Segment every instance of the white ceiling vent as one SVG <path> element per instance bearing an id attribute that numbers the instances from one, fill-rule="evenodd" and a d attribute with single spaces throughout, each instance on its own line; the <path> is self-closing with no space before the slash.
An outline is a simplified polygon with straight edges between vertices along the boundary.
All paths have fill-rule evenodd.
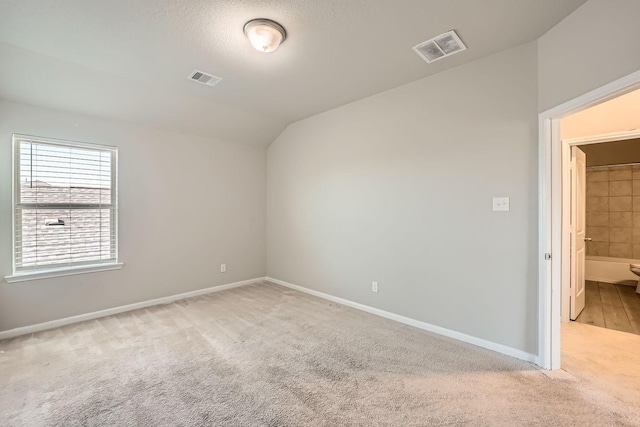
<path id="1" fill-rule="evenodd" d="M 189 75 L 188 79 L 204 84 L 211 86 L 217 85 L 222 79 L 222 78 L 215 76 L 196 70 Z"/>
<path id="2" fill-rule="evenodd" d="M 447 32 L 415 46 L 413 48 L 426 62 L 430 63 L 462 51 L 467 49 L 466 47 L 454 30 Z"/>

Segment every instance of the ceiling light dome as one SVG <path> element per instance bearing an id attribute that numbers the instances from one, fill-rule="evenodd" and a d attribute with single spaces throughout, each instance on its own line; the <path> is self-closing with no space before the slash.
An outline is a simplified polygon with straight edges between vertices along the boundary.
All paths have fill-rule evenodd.
<path id="1" fill-rule="evenodd" d="M 281 25 L 274 21 L 267 19 L 255 19 L 246 23 L 244 27 L 244 32 L 247 37 L 255 49 L 264 52 L 271 52 L 277 49 L 282 42 L 286 39 L 286 31 Z"/>

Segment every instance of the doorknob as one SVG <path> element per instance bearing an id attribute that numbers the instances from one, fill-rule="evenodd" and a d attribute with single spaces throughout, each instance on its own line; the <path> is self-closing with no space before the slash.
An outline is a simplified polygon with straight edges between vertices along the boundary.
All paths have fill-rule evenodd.
<path id="1" fill-rule="evenodd" d="M 586 237 L 584 239 L 585 242 L 591 242 L 592 240 L 592 238 Z"/>

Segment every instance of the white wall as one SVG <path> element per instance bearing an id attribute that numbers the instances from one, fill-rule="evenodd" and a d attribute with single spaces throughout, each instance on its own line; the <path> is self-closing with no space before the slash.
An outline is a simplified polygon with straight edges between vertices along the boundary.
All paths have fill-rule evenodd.
<path id="1" fill-rule="evenodd" d="M 537 121 L 536 46 L 534 42 L 409 84 L 292 124 L 267 150 L 267 273 L 271 277 L 533 353 L 537 353 Z M 492 212 L 492 196 L 511 196 L 511 212 Z M 380 282 L 380 293 L 371 293 L 372 280 Z"/>
<path id="2" fill-rule="evenodd" d="M 92 118 L 74 114 L 0 101 L 0 278 L 11 274 L 11 134 L 18 133 L 119 146 L 120 258 L 126 264 L 121 270 L 10 284 L 0 280 L 0 330 L 4 330 L 217 285 L 265 276 L 265 149 L 229 143 Z M 227 273 L 219 273 L 220 263 L 227 263 Z"/>
<path id="3" fill-rule="evenodd" d="M 539 111 L 544 111 L 568 101 L 640 69 L 640 0 L 589 0 L 538 40 L 539 56 L 538 62 L 539 76 Z"/>

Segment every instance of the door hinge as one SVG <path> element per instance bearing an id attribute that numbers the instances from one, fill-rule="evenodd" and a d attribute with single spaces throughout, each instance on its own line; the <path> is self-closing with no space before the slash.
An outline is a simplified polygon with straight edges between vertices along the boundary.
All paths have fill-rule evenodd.
<path id="1" fill-rule="evenodd" d="M 544 255 L 544 259 L 547 260 L 551 260 L 552 258 L 552 257 L 551 253 L 545 253 Z"/>

